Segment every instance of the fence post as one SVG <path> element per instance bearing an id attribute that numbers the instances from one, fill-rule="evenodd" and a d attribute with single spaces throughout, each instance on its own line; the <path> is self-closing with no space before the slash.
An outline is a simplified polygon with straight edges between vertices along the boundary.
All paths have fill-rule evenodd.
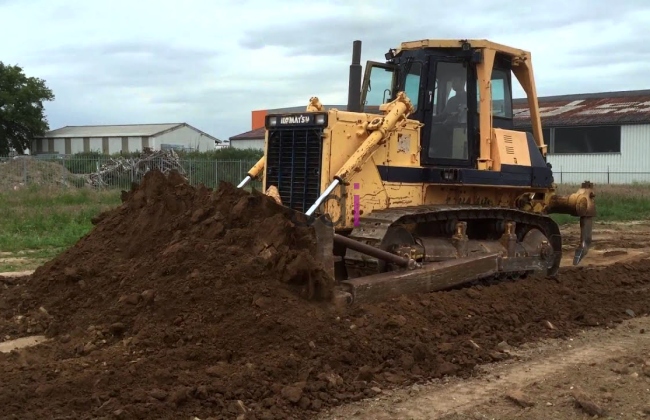
<path id="1" fill-rule="evenodd" d="M 562 167 L 560 167 L 560 184 L 564 183 L 563 182 L 563 174 Z"/>
<path id="2" fill-rule="evenodd" d="M 61 174 L 62 178 L 62 182 L 63 186 L 65 186 L 66 180 L 66 174 L 65 159 L 65 155 L 62 155 L 61 166 L 62 166 L 62 170 Z"/>
<path id="3" fill-rule="evenodd" d="M 608 165 L 607 170 L 607 183 L 609 186 L 610 182 L 610 169 Z"/>
<path id="4" fill-rule="evenodd" d="M 24 185 L 26 188 L 28 180 L 27 169 L 27 159 L 25 158 L 22 159 L 23 163 L 23 173 Z"/>

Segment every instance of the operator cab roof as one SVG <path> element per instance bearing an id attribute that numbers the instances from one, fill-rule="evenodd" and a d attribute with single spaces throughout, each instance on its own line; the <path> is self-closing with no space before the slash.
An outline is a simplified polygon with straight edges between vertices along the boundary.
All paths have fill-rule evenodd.
<path id="1" fill-rule="evenodd" d="M 420 50 L 428 48 L 436 49 L 439 48 L 449 48 L 462 49 L 465 44 L 469 44 L 469 48 L 488 49 L 496 51 L 508 56 L 521 57 L 530 57 L 530 52 L 489 41 L 490 40 L 464 39 L 424 39 L 415 41 L 402 42 L 395 52 L 396 55 L 405 50 Z"/>

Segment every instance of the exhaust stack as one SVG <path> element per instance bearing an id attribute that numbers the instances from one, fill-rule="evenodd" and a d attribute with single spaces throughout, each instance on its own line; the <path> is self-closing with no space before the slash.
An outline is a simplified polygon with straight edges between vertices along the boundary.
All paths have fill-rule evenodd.
<path id="1" fill-rule="evenodd" d="M 361 41 L 356 39 L 353 43 L 353 47 L 352 62 L 350 66 L 349 81 L 349 86 L 347 111 L 352 112 L 362 112 L 361 97 L 362 69 L 360 64 L 361 56 Z"/>

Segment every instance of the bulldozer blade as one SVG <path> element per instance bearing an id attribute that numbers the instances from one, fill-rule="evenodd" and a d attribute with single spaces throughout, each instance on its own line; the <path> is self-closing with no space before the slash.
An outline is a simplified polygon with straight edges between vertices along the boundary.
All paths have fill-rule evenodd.
<path id="1" fill-rule="evenodd" d="M 308 299 L 325 300 L 335 302 L 344 306 L 350 303 L 350 295 L 341 291 L 336 289 L 336 277 L 334 247 L 334 239 L 335 235 L 333 225 L 328 215 L 322 215 L 316 218 L 311 218 L 309 223 L 315 234 L 316 238 L 315 254 L 312 254 L 319 263 L 322 275 L 318 276 L 318 288 L 314 282 L 314 279 L 310 279 L 308 294 Z"/>
<path id="2" fill-rule="evenodd" d="M 348 295 L 345 303 L 373 303 L 404 295 L 441 291 L 465 284 L 483 278 L 492 276 L 504 271 L 518 270 L 525 266 L 530 269 L 534 266 L 542 266 L 543 262 L 536 263 L 527 258 L 518 263 L 518 258 L 502 258 L 497 253 L 483 256 L 462 258 L 440 262 L 424 264 L 421 268 L 380 273 L 343 281 L 340 284 L 345 288 Z"/>
<path id="3" fill-rule="evenodd" d="M 322 215 L 312 221 L 311 225 L 314 230 L 316 237 L 316 259 L 322 264 L 323 268 L 327 275 L 334 279 L 335 277 L 333 248 L 334 244 L 334 230 L 331 221 L 327 215 Z"/>

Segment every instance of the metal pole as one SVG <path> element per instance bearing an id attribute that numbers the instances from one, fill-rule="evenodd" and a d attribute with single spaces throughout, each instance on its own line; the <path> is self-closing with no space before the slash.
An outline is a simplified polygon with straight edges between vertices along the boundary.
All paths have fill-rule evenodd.
<path id="1" fill-rule="evenodd" d="M 251 180 L 252 179 L 251 177 L 247 175 L 240 183 L 241 184 L 238 184 L 237 188 L 241 189 L 242 188 L 248 184 Z"/>
<path id="2" fill-rule="evenodd" d="M 341 180 L 335 179 L 328 187 L 323 193 L 316 201 L 308 210 L 306 213 L 307 216 L 311 216 L 317 209 L 332 191 L 339 185 L 340 181 Z"/>
<path id="3" fill-rule="evenodd" d="M 401 267 L 413 269 L 417 267 L 417 264 L 415 260 L 388 252 L 370 245 L 362 243 L 350 238 L 335 233 L 334 237 L 334 241 L 346 246 L 346 247 L 357 251 L 395 264 Z"/>

